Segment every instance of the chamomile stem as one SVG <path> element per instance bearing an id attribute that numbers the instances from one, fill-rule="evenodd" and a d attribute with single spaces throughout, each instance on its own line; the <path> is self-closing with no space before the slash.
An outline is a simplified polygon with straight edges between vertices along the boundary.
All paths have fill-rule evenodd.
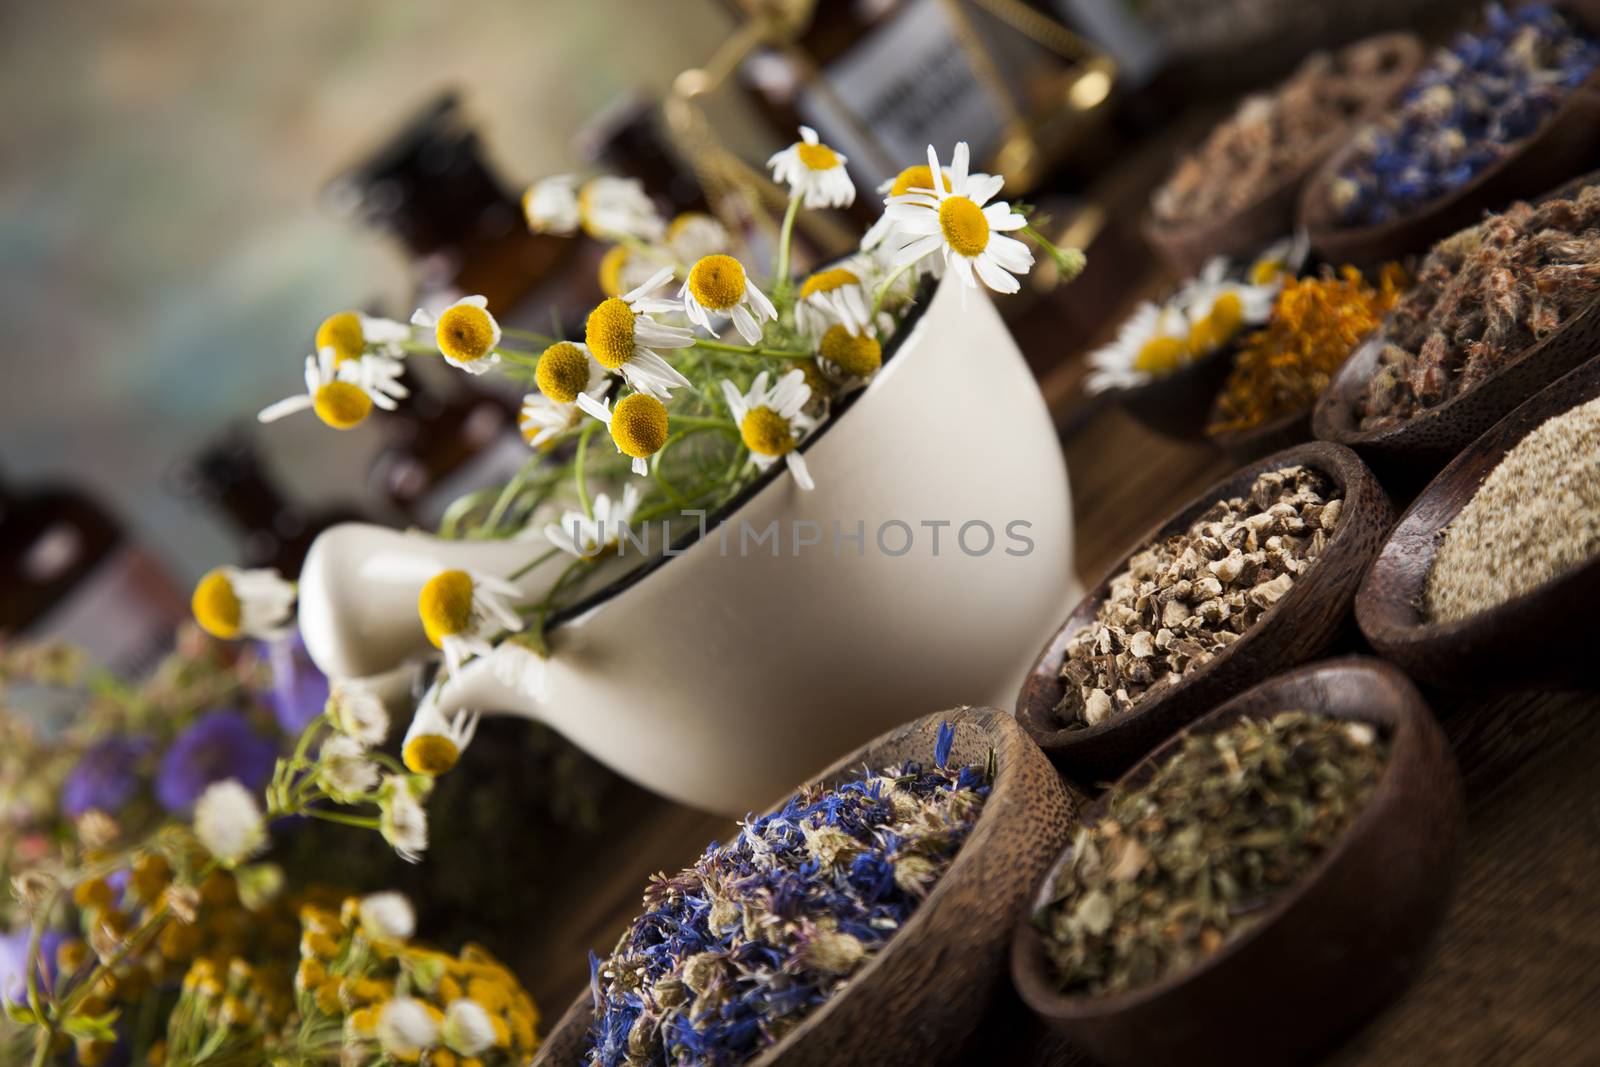
<path id="1" fill-rule="evenodd" d="M 774 289 L 785 290 L 789 287 L 789 272 L 793 229 L 800 205 L 800 196 L 791 195 L 782 223 L 779 239 L 776 266 L 773 279 Z"/>
<path id="2" fill-rule="evenodd" d="M 1021 233 L 1033 242 L 1053 260 L 1064 281 L 1070 281 L 1080 275 L 1086 263 L 1086 257 L 1082 250 L 1077 248 L 1063 249 L 1058 246 L 1029 223 L 1022 228 Z"/>
<path id="3" fill-rule="evenodd" d="M 779 349 L 767 349 L 754 346 L 746 346 L 734 345 L 718 341 L 696 338 L 691 347 L 714 351 L 725 352 L 755 357 L 785 359 L 804 359 L 809 358 L 814 354 L 808 351 Z"/>
<path id="4" fill-rule="evenodd" d="M 598 423 L 590 421 L 585 426 L 579 438 L 574 458 L 576 492 L 581 507 L 586 517 L 592 520 L 593 512 L 585 481 L 585 461 L 588 441 Z"/>
<path id="5" fill-rule="evenodd" d="M 540 357 L 532 354 L 500 347 L 496 347 L 493 351 L 505 360 L 532 368 L 536 368 Z"/>
<path id="6" fill-rule="evenodd" d="M 540 555 L 508 575 L 507 580 L 516 581 L 561 551 L 560 549 L 552 547 Z"/>
<path id="7" fill-rule="evenodd" d="M 869 322 L 875 320 L 878 313 L 887 294 L 894 284 L 905 274 L 915 266 L 918 261 L 913 261 L 902 265 L 889 274 L 879 286 L 875 292 L 872 306 L 868 318 Z"/>
<path id="8" fill-rule="evenodd" d="M 718 429 L 730 432 L 737 432 L 737 427 L 730 419 L 715 417 L 672 415 L 670 422 L 675 427 L 682 427 L 704 429 Z"/>
<path id="9" fill-rule="evenodd" d="M 511 503 L 521 491 L 528 477 L 537 466 L 538 460 L 534 459 L 525 464 L 507 483 L 482 524 L 482 528 L 492 533 L 499 525 Z"/>

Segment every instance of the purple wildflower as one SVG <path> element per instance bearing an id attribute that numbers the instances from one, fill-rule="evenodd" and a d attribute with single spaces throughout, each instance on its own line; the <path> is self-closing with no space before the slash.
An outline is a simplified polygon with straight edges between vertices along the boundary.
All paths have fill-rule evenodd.
<path id="1" fill-rule="evenodd" d="M 306 650 L 303 639 L 297 630 L 286 637 L 264 644 L 273 677 L 269 700 L 279 725 L 286 734 L 297 737 L 324 711 L 330 692 L 329 680 L 314 666 Z"/>
<path id="2" fill-rule="evenodd" d="M 233 778 L 252 791 L 261 790 L 270 779 L 277 753 L 275 744 L 257 732 L 242 713 L 233 710 L 211 712 L 197 720 L 176 739 L 163 758 L 156 782 L 156 795 L 163 807 L 170 812 L 186 811 L 212 782 Z"/>
<path id="3" fill-rule="evenodd" d="M 109 737 L 95 744 L 85 751 L 64 782 L 61 794 L 61 808 L 68 817 L 77 817 L 92 808 L 116 815 L 132 798 L 140 787 L 139 766 L 153 751 L 152 740 L 143 736 Z"/>
<path id="4" fill-rule="evenodd" d="M 0 936 L 0 1003 L 19 1004 L 25 1002 L 28 953 L 32 933 L 25 927 Z M 65 939 L 65 935 L 58 931 L 46 930 L 41 937 L 38 973 L 42 988 L 49 988 L 55 979 L 55 959 L 58 948 Z"/>

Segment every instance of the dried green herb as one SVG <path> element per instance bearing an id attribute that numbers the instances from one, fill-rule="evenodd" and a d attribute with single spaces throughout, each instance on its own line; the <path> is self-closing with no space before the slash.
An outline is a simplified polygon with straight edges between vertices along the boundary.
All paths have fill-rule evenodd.
<path id="1" fill-rule="evenodd" d="M 1277 892 L 1293 883 L 1324 854 L 1368 802 L 1388 755 L 1388 740 L 1367 723 L 1286 710 L 1269 720 L 1243 718 L 1216 732 L 1190 736 L 1144 785 L 1111 792 L 1105 817 L 1080 829 L 1048 903 L 1034 916 L 1062 991 L 1096 995 L 1130 990 L 1191 966 L 1251 926 L 1267 910 Z"/>

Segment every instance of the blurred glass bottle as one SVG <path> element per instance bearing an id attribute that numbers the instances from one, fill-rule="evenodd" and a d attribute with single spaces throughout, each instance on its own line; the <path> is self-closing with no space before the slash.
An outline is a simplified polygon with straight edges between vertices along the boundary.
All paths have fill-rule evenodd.
<path id="1" fill-rule="evenodd" d="M 232 427 L 205 445 L 199 453 L 170 471 L 169 484 L 177 494 L 203 504 L 224 520 L 238 538 L 240 566 L 272 568 L 291 580 L 297 575 L 313 541 L 324 529 L 341 522 L 370 520 L 358 507 L 342 504 L 307 509 L 284 495 L 266 466 L 253 433 L 245 427 Z"/>
<path id="2" fill-rule="evenodd" d="M 85 492 L 67 485 L 49 485 L 22 490 L 0 482 L 0 613 L 0 634 L 69 642 L 86 650 L 93 662 L 129 679 L 142 675 L 171 647 L 176 626 L 187 616 L 187 597 L 161 563 L 133 539 L 115 515 Z"/>

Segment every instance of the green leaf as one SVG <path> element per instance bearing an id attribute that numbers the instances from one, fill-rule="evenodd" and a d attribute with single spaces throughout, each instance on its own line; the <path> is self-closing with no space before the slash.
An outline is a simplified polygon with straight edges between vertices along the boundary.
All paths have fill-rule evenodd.
<path id="1" fill-rule="evenodd" d="M 36 1025 L 40 1021 L 26 1003 L 6 1001 L 5 1006 L 7 1016 L 14 1021 L 22 1025 Z"/>
<path id="2" fill-rule="evenodd" d="M 120 1013 L 120 1009 L 113 1009 L 99 1016 L 75 1015 L 68 1017 L 63 1024 L 64 1031 L 73 1037 L 96 1040 L 115 1041 L 117 1035 L 112 1027 Z"/>

